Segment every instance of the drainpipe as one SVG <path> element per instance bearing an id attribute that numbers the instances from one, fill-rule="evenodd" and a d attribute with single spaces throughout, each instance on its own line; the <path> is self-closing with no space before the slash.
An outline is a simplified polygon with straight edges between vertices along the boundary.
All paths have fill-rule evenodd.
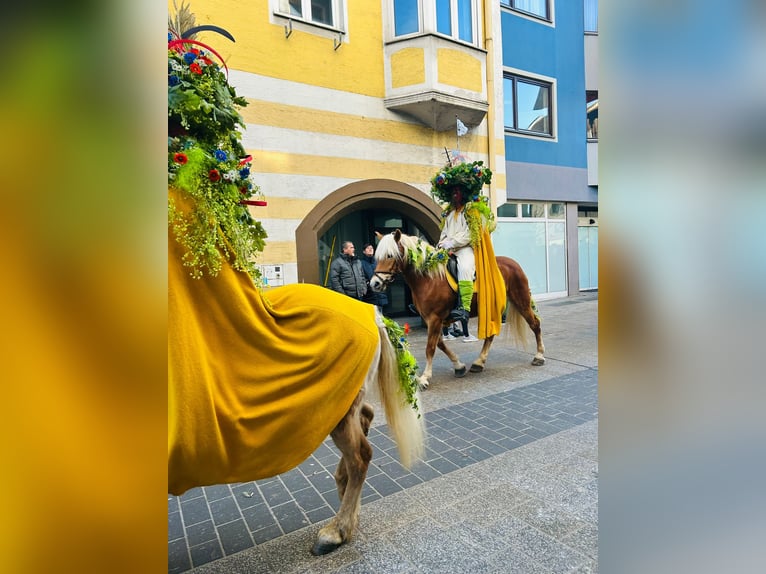
<path id="1" fill-rule="evenodd" d="M 485 36 L 484 45 L 487 54 L 486 65 L 486 82 L 488 106 L 487 117 L 487 142 L 488 166 L 494 175 L 496 168 L 496 159 L 497 146 L 495 140 L 495 79 L 493 25 L 492 11 L 495 3 L 488 0 L 483 1 L 484 17 L 484 32 Z M 495 184 L 491 183 L 489 186 L 489 196 L 490 206 L 493 213 L 496 211 Z"/>

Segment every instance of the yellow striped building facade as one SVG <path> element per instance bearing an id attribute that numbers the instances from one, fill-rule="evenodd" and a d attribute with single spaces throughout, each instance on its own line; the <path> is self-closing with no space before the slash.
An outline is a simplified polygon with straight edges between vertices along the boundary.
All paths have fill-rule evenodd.
<path id="1" fill-rule="evenodd" d="M 401 15 L 408 2 L 396 4 L 401 14 L 394 14 L 395 0 L 252 0 L 190 0 L 197 24 L 216 24 L 233 34 L 235 43 L 213 32 L 201 32 L 196 38 L 216 49 L 227 62 L 230 82 L 249 104 L 242 112 L 247 125 L 242 144 L 253 157 L 253 182 L 260 186 L 269 205 L 249 208 L 268 233 L 267 245 L 259 261 L 272 286 L 298 282 L 324 284 L 328 263 L 338 254 L 342 240 L 353 240 L 360 256 L 363 243 L 374 242 L 374 230 L 387 231 L 401 226 L 406 233 L 422 235 L 434 242 L 438 237 L 439 206 L 431 199 L 429 181 L 456 148 L 471 160 L 483 160 L 494 172 L 492 185 L 485 188 L 494 209 L 506 201 L 504 144 L 501 87 L 493 78 L 503 78 L 492 38 L 499 35 L 499 5 L 479 0 L 451 0 L 449 13 L 438 13 L 435 2 L 412 0 L 418 12 Z M 391 292 L 390 314 L 404 311 L 407 301 L 403 288 Z M 456 116 L 471 130 L 457 139 Z M 408 34 L 406 17 L 417 19 L 417 31 Z M 438 33 L 451 23 L 455 34 Z"/>

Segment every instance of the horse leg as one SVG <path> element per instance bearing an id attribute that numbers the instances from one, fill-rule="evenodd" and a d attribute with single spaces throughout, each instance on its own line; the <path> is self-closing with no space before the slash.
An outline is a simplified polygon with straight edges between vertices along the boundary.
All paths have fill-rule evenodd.
<path id="1" fill-rule="evenodd" d="M 432 364 L 437 342 L 441 340 L 441 321 L 436 320 L 434 316 L 429 315 L 428 318 L 421 316 L 427 325 L 427 339 L 425 351 L 426 365 L 418 380 L 421 391 L 427 389 L 430 384 L 430 380 L 432 375 Z"/>
<path id="2" fill-rule="evenodd" d="M 329 553 L 351 538 L 356 531 L 361 503 L 362 489 L 372 455 L 372 449 L 365 435 L 365 424 L 368 428 L 372 418 L 372 408 L 362 402 L 364 391 L 360 391 L 353 405 L 331 433 L 332 440 L 341 452 L 341 457 L 335 475 L 341 505 L 338 513 L 327 525 L 320 529 L 311 553 L 321 555 Z"/>
<path id="3" fill-rule="evenodd" d="M 437 343 L 437 347 L 450 359 L 453 364 L 454 372 L 456 377 L 461 378 L 467 374 L 467 369 L 465 364 L 460 361 L 458 355 L 451 350 L 444 342 L 443 337 L 440 336 Z"/>
<path id="4" fill-rule="evenodd" d="M 529 327 L 535 335 L 536 343 L 536 353 L 531 363 L 533 366 L 542 366 L 545 362 L 544 353 L 545 349 L 544 347 L 541 329 L 541 321 L 532 308 L 532 301 L 530 293 L 526 293 L 521 297 L 516 297 L 512 299 L 512 304 L 514 304 L 518 312 L 524 319 Z"/>
<path id="5" fill-rule="evenodd" d="M 482 349 L 479 356 L 472 364 L 470 368 L 470 372 L 474 373 L 478 372 L 482 372 L 484 370 L 489 351 L 495 336 L 493 335 L 484 340 L 483 343 Z"/>
<path id="6" fill-rule="evenodd" d="M 462 378 L 466 373 L 466 366 L 461 362 L 456 354 L 446 347 L 442 338 L 442 332 L 443 318 L 434 314 L 430 314 L 426 320 L 428 328 L 427 342 L 425 351 L 426 363 L 423 373 L 418 379 L 421 389 L 424 390 L 429 386 L 432 373 L 433 356 L 437 347 L 443 351 L 450 359 L 453 363 L 455 375 Z"/>
<path id="7" fill-rule="evenodd" d="M 345 460 L 343 456 L 341 456 L 335 473 L 336 485 L 341 502 L 344 496 L 348 480 L 348 473 Z M 359 418 L 363 434 L 367 437 L 374 415 L 374 408 L 368 403 L 362 403 Z"/>

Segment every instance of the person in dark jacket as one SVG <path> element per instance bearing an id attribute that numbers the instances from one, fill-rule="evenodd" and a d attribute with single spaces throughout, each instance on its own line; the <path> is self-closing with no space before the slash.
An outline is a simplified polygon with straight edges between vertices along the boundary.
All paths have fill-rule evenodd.
<path id="1" fill-rule="evenodd" d="M 388 304 L 388 298 L 385 292 L 377 292 L 369 287 L 369 283 L 374 274 L 376 266 L 376 262 L 374 258 L 374 246 L 368 242 L 364 247 L 361 260 L 367 286 L 367 293 L 364 298 L 364 301 L 375 305 L 382 311 L 382 308 Z"/>
<path id="2" fill-rule="evenodd" d="M 331 288 L 336 291 L 356 299 L 362 300 L 367 290 L 367 287 L 361 262 L 355 255 L 355 248 L 352 241 L 344 241 L 342 244 L 341 255 L 332 262 L 330 269 L 330 278 Z"/>

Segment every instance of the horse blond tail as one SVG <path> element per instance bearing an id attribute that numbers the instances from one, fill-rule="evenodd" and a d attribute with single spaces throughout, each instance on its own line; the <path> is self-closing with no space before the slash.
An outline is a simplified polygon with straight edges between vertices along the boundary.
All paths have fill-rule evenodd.
<path id="1" fill-rule="evenodd" d="M 400 385 L 396 352 L 388 337 L 385 327 L 379 326 L 381 349 L 377 379 L 380 398 L 391 433 L 397 445 L 401 462 L 405 468 L 409 469 L 418 460 L 422 458 L 424 453 L 425 433 L 423 416 L 414 410 L 407 401 L 406 396 Z M 422 409 L 419 393 L 416 397 L 420 409 Z"/>
<path id="2" fill-rule="evenodd" d="M 528 335 L 529 331 L 529 326 L 524 318 L 513 303 L 508 300 L 508 308 L 506 316 L 506 333 L 510 333 L 514 341 L 516 346 L 526 350 L 530 348 Z"/>

